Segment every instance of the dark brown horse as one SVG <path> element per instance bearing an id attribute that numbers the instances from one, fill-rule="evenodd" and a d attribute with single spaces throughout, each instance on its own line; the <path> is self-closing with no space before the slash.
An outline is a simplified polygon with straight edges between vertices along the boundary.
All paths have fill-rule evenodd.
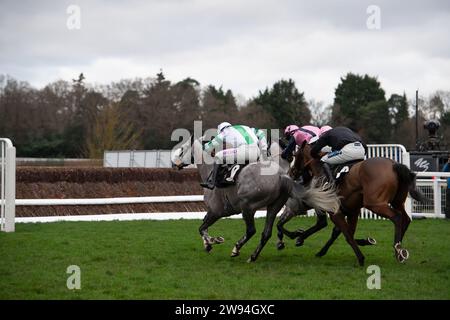
<path id="1" fill-rule="evenodd" d="M 415 187 L 415 174 L 404 165 L 387 158 L 376 157 L 365 160 L 353 165 L 338 187 L 338 193 L 341 198 L 341 209 L 335 214 L 330 214 L 331 219 L 335 225 L 330 239 L 317 255 L 323 257 L 342 231 L 349 244 L 353 249 L 360 265 L 364 265 L 364 256 L 360 250 L 354 236 L 360 211 L 364 207 L 372 211 L 376 214 L 392 221 L 395 227 L 394 238 L 394 252 L 398 262 L 403 262 L 409 258 L 409 252 L 400 245 L 411 220 L 405 210 L 404 206 L 408 193 L 416 200 L 424 203 L 428 201 Z M 294 168 L 298 173 L 307 171 L 313 176 L 322 176 L 322 167 L 317 159 L 312 158 L 310 154 L 311 146 L 305 143 L 296 154 Z"/>

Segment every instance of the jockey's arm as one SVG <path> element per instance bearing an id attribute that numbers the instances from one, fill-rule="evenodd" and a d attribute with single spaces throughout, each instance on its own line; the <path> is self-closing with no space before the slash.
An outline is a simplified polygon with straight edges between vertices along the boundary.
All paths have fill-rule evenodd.
<path id="1" fill-rule="evenodd" d="M 284 159 L 288 159 L 292 154 L 295 149 L 296 145 L 296 142 L 294 136 L 290 137 L 287 147 L 284 149 L 281 155 L 282 158 Z"/>
<path id="2" fill-rule="evenodd" d="M 223 142 L 223 134 L 221 133 L 218 135 L 213 139 L 205 144 L 203 149 L 204 149 L 205 152 L 210 153 L 215 149 L 220 149 L 221 146 Z"/>
<path id="3" fill-rule="evenodd" d="M 267 140 L 265 134 L 262 130 L 254 128 L 255 132 L 255 133 L 258 138 L 258 145 L 261 150 L 264 154 L 267 154 L 268 147 Z"/>

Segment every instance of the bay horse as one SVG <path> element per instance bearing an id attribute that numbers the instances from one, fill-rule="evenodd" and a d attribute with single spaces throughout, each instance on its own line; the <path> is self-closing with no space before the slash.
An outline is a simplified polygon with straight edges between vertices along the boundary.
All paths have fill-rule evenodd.
<path id="1" fill-rule="evenodd" d="M 326 254 L 329 248 L 340 234 L 342 232 L 355 254 L 360 265 L 364 265 L 364 256 L 360 250 L 354 236 L 360 211 L 363 207 L 382 217 L 391 220 L 395 226 L 394 237 L 394 255 L 400 263 L 405 262 L 409 257 L 409 251 L 402 247 L 401 243 L 411 221 L 405 209 L 404 204 L 409 193 L 412 198 L 423 203 L 429 202 L 422 193 L 416 189 L 416 175 L 406 166 L 387 158 L 376 157 L 363 160 L 353 165 L 348 173 L 343 177 L 342 181 L 337 187 L 338 194 L 341 198 L 341 206 L 339 211 L 329 216 L 335 225 L 331 237 L 316 256 L 322 256 Z M 311 148 L 309 144 L 304 143 L 295 155 L 294 169 L 300 172 L 308 171 L 312 176 L 322 176 L 322 167 L 319 159 L 312 158 L 310 154 Z"/>

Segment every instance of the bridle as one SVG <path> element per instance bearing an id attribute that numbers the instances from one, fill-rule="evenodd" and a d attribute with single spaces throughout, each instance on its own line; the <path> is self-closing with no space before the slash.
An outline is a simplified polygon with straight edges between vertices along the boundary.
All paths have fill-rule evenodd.
<path id="1" fill-rule="evenodd" d="M 312 158 L 311 159 L 305 162 L 304 164 L 304 168 L 306 168 L 316 159 Z"/>

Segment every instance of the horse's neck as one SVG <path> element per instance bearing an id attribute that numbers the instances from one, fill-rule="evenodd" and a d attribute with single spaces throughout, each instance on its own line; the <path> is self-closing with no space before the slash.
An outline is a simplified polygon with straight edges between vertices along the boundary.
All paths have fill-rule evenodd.
<path id="1" fill-rule="evenodd" d="M 299 151 L 298 157 L 299 156 L 300 156 L 304 159 L 302 161 L 304 166 L 309 168 L 313 176 L 319 176 L 321 175 L 323 170 L 320 164 L 320 160 L 315 159 L 310 156 L 310 153 L 311 149 L 310 145 L 305 145 L 303 149 L 304 150 Z M 296 161 L 297 163 L 297 158 Z"/>
<path id="2" fill-rule="evenodd" d="M 322 175 L 322 173 L 323 169 L 320 166 L 318 161 L 314 160 L 313 159 L 311 166 L 310 165 L 312 173 L 314 176 L 318 176 Z"/>
<path id="3" fill-rule="evenodd" d="M 195 161 L 197 168 L 202 180 L 205 181 L 208 177 L 214 165 L 210 164 L 205 164 L 202 155 L 203 151 L 202 144 L 197 140 L 196 139 L 193 143 L 192 149 L 194 156 Z"/>

